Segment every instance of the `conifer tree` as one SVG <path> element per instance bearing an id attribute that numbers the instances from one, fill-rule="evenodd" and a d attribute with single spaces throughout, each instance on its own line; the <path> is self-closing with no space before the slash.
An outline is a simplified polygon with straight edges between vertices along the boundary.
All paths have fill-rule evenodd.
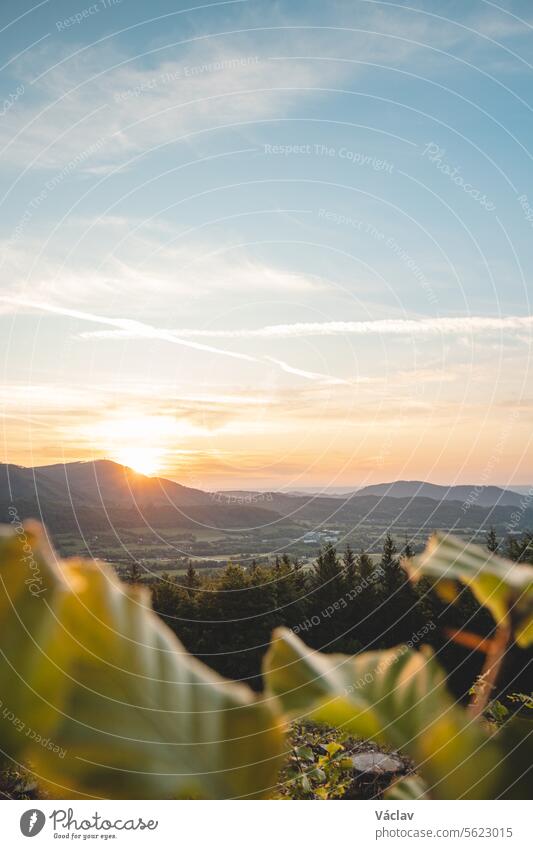
<path id="1" fill-rule="evenodd" d="M 486 546 L 489 551 L 493 553 L 497 552 L 499 547 L 499 542 L 495 530 L 492 525 L 486 536 Z"/>
<path id="2" fill-rule="evenodd" d="M 135 584 L 140 583 L 142 579 L 144 570 L 143 569 L 137 560 L 133 559 L 128 565 L 124 576 L 124 580 L 128 583 Z"/>
<path id="3" fill-rule="evenodd" d="M 201 580 L 199 575 L 197 571 L 194 567 L 192 561 L 189 561 L 185 581 L 185 585 L 189 590 L 193 590 L 198 588 L 201 584 Z"/>
<path id="4" fill-rule="evenodd" d="M 381 624 L 378 636 L 380 643 L 383 647 L 389 647 L 400 643 L 409 640 L 416 628 L 418 621 L 415 592 L 401 563 L 396 545 L 390 533 L 386 534 L 380 562 L 382 573 L 380 580 L 380 591 L 378 597 L 379 620 Z"/>
<path id="5" fill-rule="evenodd" d="M 384 572 L 386 577 L 393 576 L 398 572 L 399 566 L 399 560 L 397 556 L 398 552 L 396 545 L 389 531 L 387 533 L 384 541 L 380 565 Z"/>
<path id="6" fill-rule="evenodd" d="M 336 550 L 334 546 L 328 545 L 325 549 L 321 550 L 316 562 L 313 574 L 313 586 L 315 597 L 320 603 L 327 604 L 331 603 L 339 598 L 343 591 L 343 576 L 341 567 L 338 559 Z"/>
<path id="7" fill-rule="evenodd" d="M 403 548 L 401 554 L 401 560 L 409 560 L 415 556 L 415 552 L 410 540 L 406 536 Z"/>
<path id="8" fill-rule="evenodd" d="M 346 588 L 348 591 L 352 589 L 356 586 L 358 577 L 358 571 L 356 558 L 350 546 L 347 545 L 342 559 L 343 565 L 343 577 Z"/>
<path id="9" fill-rule="evenodd" d="M 345 588 L 342 568 L 335 547 L 329 545 L 319 553 L 312 575 L 309 599 L 309 616 L 318 620 L 318 624 L 314 625 L 312 630 L 306 637 L 306 642 L 313 646 L 327 651 L 340 650 L 340 646 L 336 642 L 337 638 L 343 633 L 344 623 L 344 617 L 340 613 L 342 601 L 345 595 Z"/>
<path id="10" fill-rule="evenodd" d="M 367 581 L 372 575 L 374 571 L 374 565 L 372 559 L 369 554 L 365 552 L 361 552 L 358 557 L 357 561 L 358 571 L 360 576 L 362 580 Z"/>

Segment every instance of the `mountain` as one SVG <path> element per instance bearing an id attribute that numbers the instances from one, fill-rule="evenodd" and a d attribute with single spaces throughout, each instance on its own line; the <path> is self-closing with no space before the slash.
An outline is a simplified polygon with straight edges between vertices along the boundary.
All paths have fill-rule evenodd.
<path id="1" fill-rule="evenodd" d="M 108 460 L 77 462 L 30 468 L 0 463 L 0 521 L 7 521 L 9 505 L 14 505 L 22 518 L 36 517 L 55 528 L 69 529 L 82 525 L 85 530 L 95 530 L 104 526 L 132 527 L 146 525 L 192 527 L 199 524 L 220 528 L 254 527 L 280 518 L 262 505 L 219 503 L 215 494 L 183 486 L 168 479 L 143 476 L 124 466 Z"/>
<path id="2" fill-rule="evenodd" d="M 219 498 L 226 498 L 230 504 L 236 498 L 242 502 L 260 498 L 269 509 L 293 522 L 304 522 L 324 528 L 339 527 L 351 530 L 359 528 L 394 529 L 399 533 L 408 528 L 429 532 L 435 529 L 488 530 L 493 524 L 501 535 L 507 535 L 511 530 L 518 531 L 533 527 L 533 505 L 527 505 L 518 511 L 513 505 L 484 505 L 450 499 L 438 500 L 424 496 L 408 497 L 370 494 L 360 491 L 343 496 L 328 497 L 323 495 L 291 495 L 287 493 L 271 492 L 256 493 L 243 491 L 219 493 Z"/>
<path id="3" fill-rule="evenodd" d="M 520 506 L 524 498 L 520 493 L 494 486 L 460 485 L 442 486 L 420 481 L 395 481 L 393 482 L 385 483 L 363 487 L 354 493 L 358 497 L 371 495 L 398 498 L 428 498 L 438 501 L 451 500 L 482 507 L 501 506 Z"/>
<path id="4" fill-rule="evenodd" d="M 38 472 L 40 481 L 44 480 L 54 486 L 63 501 L 83 499 L 85 503 L 95 505 L 108 504 L 112 506 L 150 505 L 173 506 L 205 506 L 212 503 L 212 495 L 201 490 L 189 488 L 167 479 L 142 475 L 125 466 L 108 460 L 100 460 L 89 462 L 77 462 L 39 467 L 35 470 L 29 469 L 21 470 L 33 476 L 34 471 Z"/>
<path id="5" fill-rule="evenodd" d="M 85 532 L 119 528 L 215 528 L 223 530 L 274 528 L 279 523 L 327 528 L 336 527 L 351 531 L 363 527 L 379 530 L 391 528 L 402 534 L 406 528 L 429 532 L 435 528 L 452 529 L 484 529 L 493 524 L 501 534 L 533 527 L 533 505 L 524 504 L 524 496 L 501 488 L 468 486 L 444 487 L 422 482 L 401 481 L 364 488 L 358 491 L 336 496 L 281 492 L 234 491 L 213 493 L 187 487 L 167 479 L 141 475 L 126 467 L 108 460 L 101 460 L 26 468 L 9 464 L 0 464 L 0 522 L 10 521 L 9 507 L 14 505 L 21 518 L 39 518 L 55 532 Z"/>

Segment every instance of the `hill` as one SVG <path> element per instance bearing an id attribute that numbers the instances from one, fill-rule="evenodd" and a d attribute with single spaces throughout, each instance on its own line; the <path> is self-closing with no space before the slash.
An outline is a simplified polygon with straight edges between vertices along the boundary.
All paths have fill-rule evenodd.
<path id="1" fill-rule="evenodd" d="M 395 481 L 393 482 L 385 483 L 363 487 L 354 493 L 358 497 L 371 495 L 398 498 L 428 498 L 438 501 L 452 500 L 484 507 L 499 506 L 519 506 L 524 497 L 520 493 L 494 486 L 479 486 L 474 484 L 443 486 L 420 481 Z"/>
<path id="2" fill-rule="evenodd" d="M 401 481 L 368 487 L 353 493 L 333 496 L 280 492 L 235 491 L 214 493 L 187 487 L 165 478 L 147 477 L 108 459 L 27 468 L 10 464 L 0 464 L 0 521 L 9 521 L 9 507 L 14 505 L 21 518 L 38 518 L 56 532 L 73 531 L 77 532 L 121 528 L 214 528 L 224 530 L 254 530 L 263 535 L 267 526 L 272 532 L 278 524 L 295 524 L 295 536 L 300 536 L 297 525 L 306 529 L 332 527 L 352 532 L 362 527 L 378 529 L 390 528 L 400 532 L 408 528 L 429 532 L 434 529 L 484 529 L 493 524 L 505 535 L 510 527 L 517 531 L 533 527 L 533 508 L 527 505 L 516 510 L 525 496 L 495 487 L 454 486 L 446 487 L 415 481 Z M 519 514 L 518 522 L 512 520 L 515 513 Z"/>
<path id="3" fill-rule="evenodd" d="M 55 531 L 81 527 L 85 530 L 96 530 L 111 526 L 124 527 L 136 527 L 144 525 L 192 527 L 198 525 L 219 528 L 248 528 L 274 521 L 280 517 L 262 506 L 218 503 L 214 494 L 187 487 L 163 478 L 152 478 L 137 473 L 129 468 L 108 460 L 88 461 L 29 468 L 8 464 L 0 464 L 0 521 L 8 521 L 8 507 L 13 504 L 21 518 L 39 518 Z"/>

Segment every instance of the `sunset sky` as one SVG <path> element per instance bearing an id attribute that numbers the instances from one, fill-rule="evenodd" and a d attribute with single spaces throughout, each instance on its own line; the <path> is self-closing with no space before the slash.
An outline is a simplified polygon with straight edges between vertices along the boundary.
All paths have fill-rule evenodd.
<path id="1" fill-rule="evenodd" d="M 249 0 L 194 5 L 168 0 L 3 1 L 0 10 L 1 79 L 0 144 L 2 267 L 0 281 L 0 402 L 3 462 L 31 465 L 105 457 L 200 488 L 355 486 L 399 478 L 522 485 L 533 483 L 532 456 L 533 384 L 530 372 L 533 314 L 530 298 L 533 262 L 533 107 L 530 51 L 533 10 L 531 2 L 375 2 L 371 0 L 256 2 Z"/>

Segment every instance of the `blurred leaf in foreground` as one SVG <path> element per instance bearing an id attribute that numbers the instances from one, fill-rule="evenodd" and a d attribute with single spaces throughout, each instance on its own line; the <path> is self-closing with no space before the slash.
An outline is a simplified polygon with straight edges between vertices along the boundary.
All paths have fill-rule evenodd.
<path id="1" fill-rule="evenodd" d="M 439 532 L 432 536 L 424 552 L 406 564 L 411 575 L 415 580 L 424 575 L 434 580 L 438 592 L 448 601 L 450 583 L 458 580 L 470 588 L 480 604 L 487 607 L 492 614 L 496 623 L 506 622 L 512 615 L 516 643 L 525 648 L 533 642 L 533 566 L 504 559 L 475 544 L 467 543 L 456 537 Z"/>
<path id="2" fill-rule="evenodd" d="M 324 655 L 312 650 L 286 628 L 274 632 L 272 643 L 265 660 L 265 676 L 267 687 L 275 694 L 292 717 L 326 723 L 398 750 L 410 756 L 433 798 L 494 798 L 509 779 L 498 769 L 502 753 L 483 725 L 455 703 L 445 687 L 445 675 L 429 650 L 415 652 L 403 646 L 387 651 L 366 652 L 354 657 L 339 655 Z"/>
<path id="3" fill-rule="evenodd" d="M 184 797 L 229 798 L 267 795 L 276 781 L 284 739 L 284 726 L 272 705 L 259 700 L 248 687 L 225 680 L 189 655 L 173 634 L 150 609 L 147 592 L 121 584 L 112 570 L 102 563 L 78 560 L 61 561 L 48 545 L 39 525 L 29 524 L 16 530 L 2 529 L 0 537 L 0 746 L 12 757 L 30 761 L 39 780 L 51 795 L 62 797 L 167 798 Z"/>

